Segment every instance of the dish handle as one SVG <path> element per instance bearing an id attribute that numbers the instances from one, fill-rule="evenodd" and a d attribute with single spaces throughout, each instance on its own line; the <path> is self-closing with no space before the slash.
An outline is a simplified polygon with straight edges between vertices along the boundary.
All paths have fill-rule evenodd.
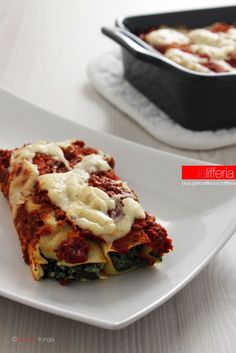
<path id="1" fill-rule="evenodd" d="M 123 29 L 117 28 L 112 28 L 102 27 L 102 33 L 126 49 L 130 52 L 135 56 L 140 59 L 157 64 L 163 62 L 161 58 L 161 54 L 160 54 L 156 51 L 150 47 L 150 49 L 145 48 L 146 44 L 141 42 L 141 40 L 131 33 Z"/>

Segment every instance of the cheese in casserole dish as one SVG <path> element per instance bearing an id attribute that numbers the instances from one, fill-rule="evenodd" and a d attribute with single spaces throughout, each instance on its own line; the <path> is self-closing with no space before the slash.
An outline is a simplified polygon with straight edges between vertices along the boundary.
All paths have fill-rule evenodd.
<path id="1" fill-rule="evenodd" d="M 236 29 L 235 25 L 231 25 L 224 23 L 216 23 L 208 27 L 192 29 L 161 27 L 156 29 L 152 28 L 145 33 L 140 33 L 140 38 L 144 40 L 153 47 L 159 51 L 165 56 L 182 66 L 194 71 L 205 73 L 218 73 L 225 72 L 236 73 Z"/>

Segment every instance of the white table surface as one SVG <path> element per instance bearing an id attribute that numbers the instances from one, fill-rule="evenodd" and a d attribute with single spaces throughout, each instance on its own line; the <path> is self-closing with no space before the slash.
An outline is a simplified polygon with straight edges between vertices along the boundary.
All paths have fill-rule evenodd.
<path id="1" fill-rule="evenodd" d="M 0 0 L 0 84 L 11 92 L 25 99 L 68 118 L 97 129 L 164 150 L 208 161 L 229 164 L 236 164 L 236 146 L 207 152 L 189 152 L 172 148 L 157 141 L 137 125 L 98 95 L 92 88 L 86 75 L 86 66 L 89 60 L 107 50 L 114 48 L 115 44 L 100 34 L 101 25 L 112 25 L 117 15 L 135 14 L 195 7 L 233 4 L 235 1 L 199 0 L 166 1 L 108 0 Z M 22 352 L 26 353 L 30 352 L 131 353 L 234 353 L 236 348 L 236 237 L 234 236 L 224 248 L 196 278 L 173 298 L 152 313 L 125 329 L 113 332 L 100 329 L 33 309 L 0 297 L 0 353 Z M 31 342 L 38 337 L 53 338 L 53 342 Z M 12 336 L 20 337 L 24 342 L 13 342 Z"/>

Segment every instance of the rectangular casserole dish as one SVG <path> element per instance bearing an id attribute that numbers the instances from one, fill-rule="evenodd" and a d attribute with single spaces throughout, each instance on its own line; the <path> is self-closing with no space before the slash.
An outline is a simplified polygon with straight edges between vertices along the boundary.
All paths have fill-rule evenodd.
<path id="1" fill-rule="evenodd" d="M 195 28 L 207 26 L 216 22 L 223 22 L 232 23 L 236 21 L 236 6 L 226 7 L 158 14 L 120 18 L 116 21 L 116 25 L 114 29 L 102 28 L 103 33 L 121 45 L 124 68 L 124 76 L 131 84 L 157 105 L 177 123 L 188 129 L 199 131 L 210 130 L 214 130 L 236 126 L 236 101 L 235 97 L 236 83 L 236 73 L 205 73 L 195 72 L 181 66 L 170 60 L 160 53 L 152 48 L 138 37 L 137 33 L 144 31 L 148 28 L 163 25 L 174 27 L 183 24 L 190 28 Z"/>

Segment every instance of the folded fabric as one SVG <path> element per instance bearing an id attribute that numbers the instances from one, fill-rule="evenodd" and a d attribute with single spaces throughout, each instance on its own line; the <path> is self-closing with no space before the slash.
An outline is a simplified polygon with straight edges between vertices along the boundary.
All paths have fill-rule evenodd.
<path id="1" fill-rule="evenodd" d="M 189 130 L 176 123 L 166 114 L 150 101 L 141 93 L 137 90 L 124 78 L 121 54 L 120 50 L 114 50 L 114 51 L 103 54 L 91 62 L 88 67 L 88 74 L 93 85 L 98 92 L 119 109 L 135 121 L 157 139 L 171 146 L 191 150 L 208 150 L 232 145 L 236 143 L 236 128 L 226 129 L 222 129 L 215 131 L 204 131 L 199 132 Z"/>

